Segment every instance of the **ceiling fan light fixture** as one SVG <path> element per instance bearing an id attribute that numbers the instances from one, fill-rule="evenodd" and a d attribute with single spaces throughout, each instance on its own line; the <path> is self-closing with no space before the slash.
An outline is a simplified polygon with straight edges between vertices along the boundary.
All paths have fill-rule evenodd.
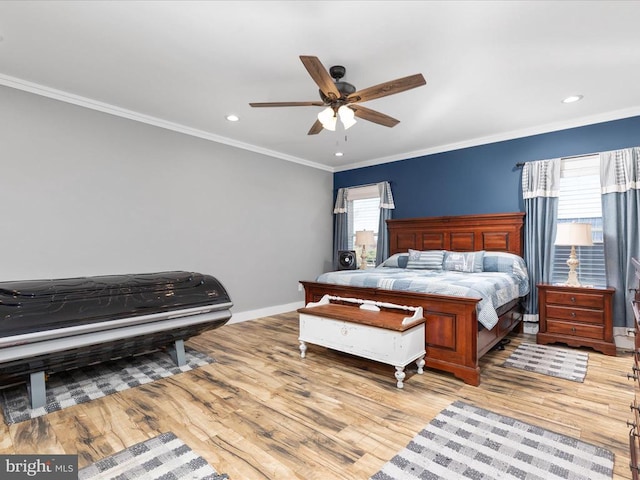
<path id="1" fill-rule="evenodd" d="M 355 112 L 347 106 L 343 104 L 338 110 L 338 114 L 344 126 L 345 130 L 356 124 L 357 122 L 355 119 Z"/>
<path id="2" fill-rule="evenodd" d="M 319 113 L 317 117 L 320 122 L 324 128 L 331 131 L 335 131 L 336 128 L 337 118 L 334 111 L 332 107 L 328 107 Z"/>
<path id="3" fill-rule="evenodd" d="M 250 103 L 250 107 L 272 107 L 317 106 L 325 108 L 317 116 L 307 135 L 316 135 L 324 129 L 331 131 L 336 131 L 338 116 L 346 130 L 356 123 L 355 117 L 387 127 L 393 127 L 398 124 L 399 120 L 384 114 L 359 105 L 361 103 L 399 93 L 427 84 L 422 74 L 416 74 L 389 81 L 357 91 L 355 86 L 342 80 L 346 72 L 345 66 L 334 66 L 327 70 L 316 56 L 300 55 L 300 59 L 309 74 L 319 89 L 320 101 L 268 102 Z M 347 108 L 352 104 L 354 108 Z"/>

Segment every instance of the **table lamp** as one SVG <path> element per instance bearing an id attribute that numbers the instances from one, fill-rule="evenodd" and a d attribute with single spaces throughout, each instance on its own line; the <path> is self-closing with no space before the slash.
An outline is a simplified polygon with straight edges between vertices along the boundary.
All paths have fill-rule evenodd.
<path id="1" fill-rule="evenodd" d="M 555 243 L 558 246 L 571 246 L 571 252 L 569 258 L 566 262 L 569 268 L 569 273 L 567 281 L 565 285 L 579 287 L 580 285 L 576 270 L 579 264 L 579 260 L 577 259 L 575 246 L 593 246 L 591 228 L 591 224 L 585 223 L 559 223 L 557 226 L 557 233 Z"/>
<path id="2" fill-rule="evenodd" d="M 362 246 L 361 256 L 361 260 L 360 269 L 366 269 L 366 247 L 375 244 L 374 235 L 374 231 L 363 230 L 356 232 L 355 244 L 358 246 Z"/>

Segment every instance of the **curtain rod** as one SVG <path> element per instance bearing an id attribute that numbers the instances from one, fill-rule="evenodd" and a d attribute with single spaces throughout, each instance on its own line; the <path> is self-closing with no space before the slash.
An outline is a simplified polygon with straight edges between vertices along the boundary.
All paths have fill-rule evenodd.
<path id="1" fill-rule="evenodd" d="M 561 160 L 579 158 L 583 157 L 587 157 L 597 155 L 599 155 L 599 151 L 595 153 L 581 154 L 578 155 L 568 156 L 561 157 Z M 517 162 L 515 166 L 516 168 L 520 168 L 524 166 L 526 162 Z"/>

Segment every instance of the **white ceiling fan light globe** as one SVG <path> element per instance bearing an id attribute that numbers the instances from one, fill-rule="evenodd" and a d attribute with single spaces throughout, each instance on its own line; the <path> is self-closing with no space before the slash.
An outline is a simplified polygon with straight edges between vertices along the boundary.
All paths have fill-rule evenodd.
<path id="1" fill-rule="evenodd" d="M 356 124 L 357 122 L 355 119 L 355 112 L 347 106 L 343 104 L 338 110 L 338 114 L 344 126 L 345 130 Z"/>
<path id="2" fill-rule="evenodd" d="M 337 118 L 334 111 L 331 107 L 327 107 L 327 108 L 323 110 L 319 113 L 317 117 L 320 122 L 324 128 L 331 131 L 335 131 L 336 128 Z"/>

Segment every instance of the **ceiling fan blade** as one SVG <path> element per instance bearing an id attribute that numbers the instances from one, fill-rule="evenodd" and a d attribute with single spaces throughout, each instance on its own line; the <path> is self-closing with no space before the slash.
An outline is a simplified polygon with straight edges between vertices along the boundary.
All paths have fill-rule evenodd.
<path id="1" fill-rule="evenodd" d="M 274 102 L 250 103 L 250 106 L 255 107 L 280 107 L 303 106 L 324 106 L 324 103 L 320 101 L 310 101 L 306 102 Z"/>
<path id="2" fill-rule="evenodd" d="M 326 69 L 317 57 L 313 56 L 299 56 L 302 62 L 310 75 L 325 96 L 331 99 L 337 99 L 341 97 L 341 95 L 336 86 L 332 78 Z"/>
<path id="3" fill-rule="evenodd" d="M 399 123 L 400 121 L 394 118 L 371 109 L 364 107 L 360 105 L 348 105 L 355 112 L 355 116 L 374 123 L 389 127 L 393 127 Z"/>
<path id="4" fill-rule="evenodd" d="M 318 120 L 316 120 L 314 124 L 312 126 L 308 133 L 308 135 L 314 135 L 320 133 L 323 129 L 322 123 Z"/>
<path id="5" fill-rule="evenodd" d="M 348 102 L 352 103 L 369 101 L 370 100 L 398 93 L 427 84 L 421 73 L 413 75 L 390 81 L 355 92 L 347 97 Z"/>

